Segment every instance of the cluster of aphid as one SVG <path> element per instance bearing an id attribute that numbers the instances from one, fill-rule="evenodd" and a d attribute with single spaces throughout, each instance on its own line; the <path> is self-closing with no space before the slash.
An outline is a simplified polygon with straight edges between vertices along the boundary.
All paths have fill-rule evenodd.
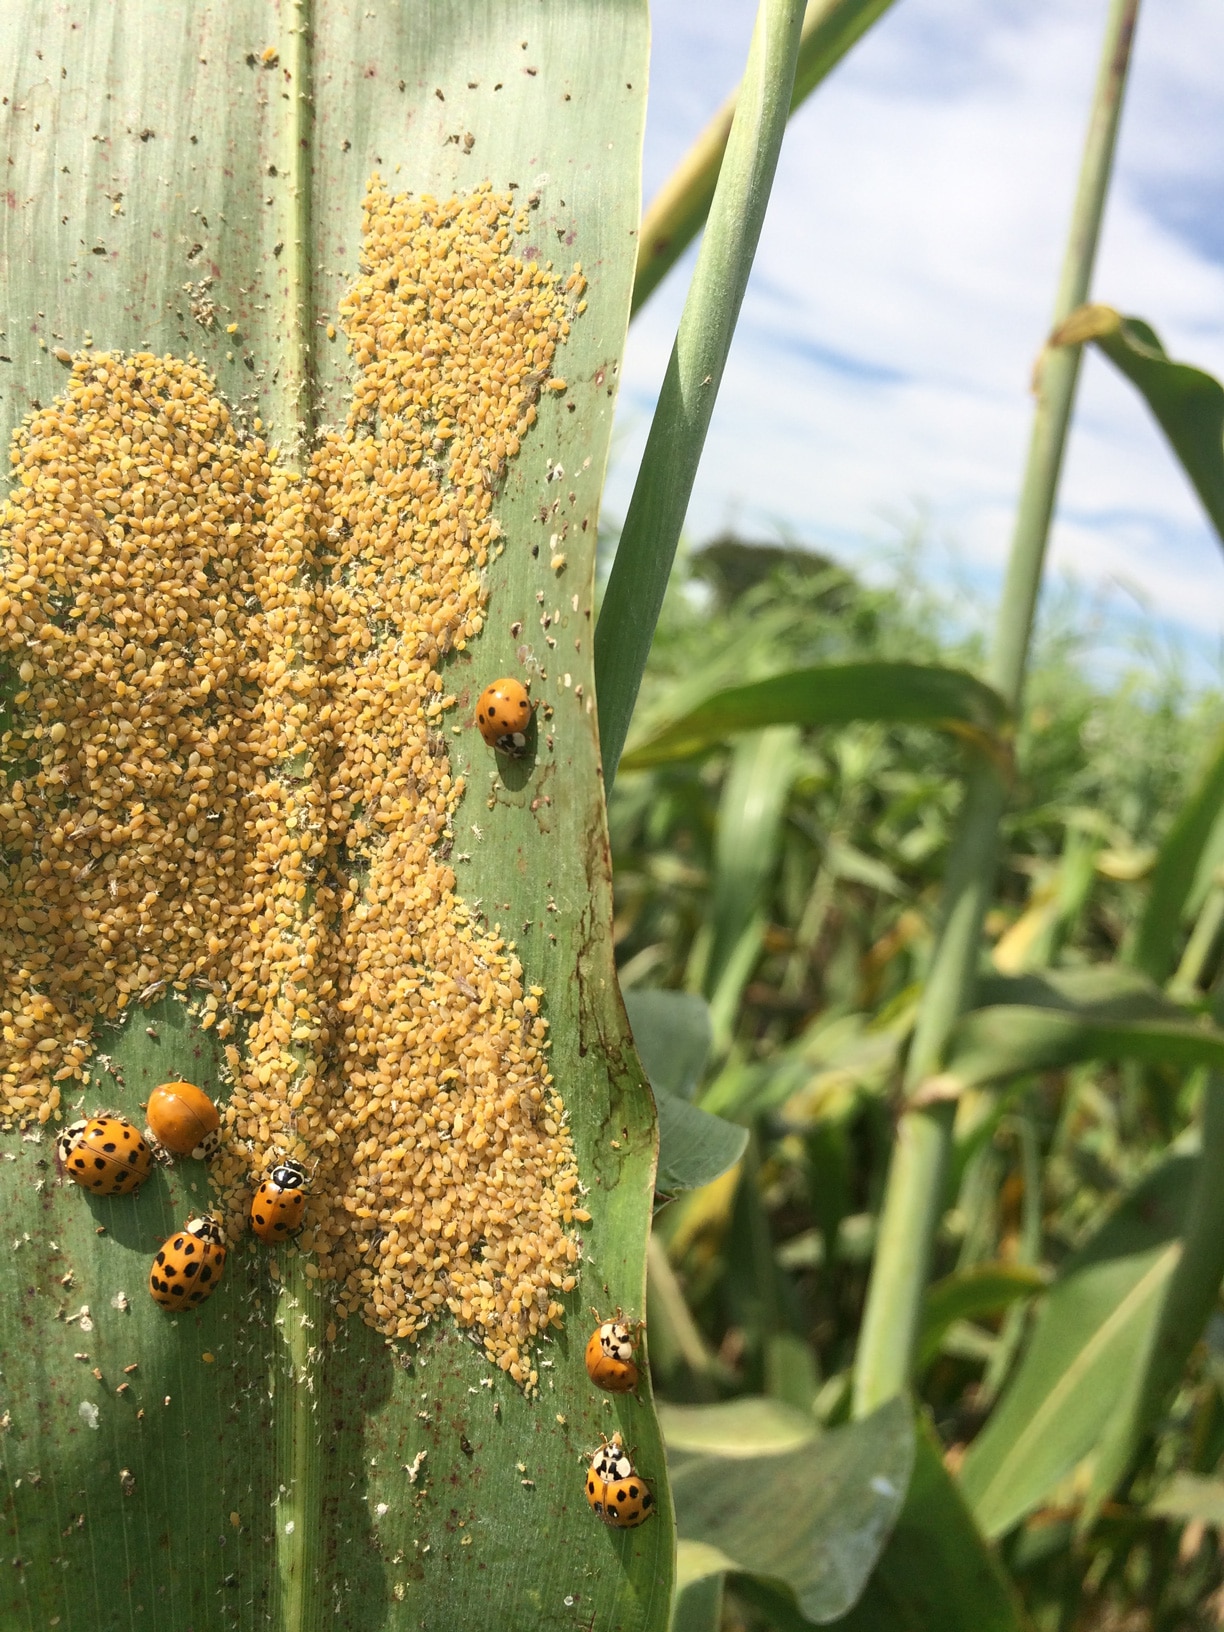
<path id="1" fill-rule="evenodd" d="M 220 1149 L 220 1114 L 205 1091 L 186 1081 L 172 1081 L 155 1088 L 147 1104 L 148 1125 L 142 1135 L 128 1119 L 104 1111 L 70 1125 L 55 1142 L 60 1167 L 76 1183 L 96 1195 L 115 1196 L 134 1192 L 150 1174 L 154 1159 L 170 1164 L 177 1157 L 210 1158 Z M 149 1275 L 150 1296 L 163 1308 L 178 1309 L 198 1306 L 215 1291 L 223 1275 L 227 1252 L 223 1225 L 213 1213 L 189 1219 L 156 1253 Z M 275 1244 L 300 1229 L 304 1215 L 306 1170 L 296 1161 L 284 1160 L 275 1165 L 254 1194 L 250 1211 L 251 1229 L 262 1241 Z"/>
<path id="2" fill-rule="evenodd" d="M 618 1432 L 603 1440 L 592 1458 L 586 1472 L 585 1489 L 589 1504 L 596 1517 L 613 1528 L 628 1529 L 643 1524 L 653 1511 L 654 1499 L 649 1485 L 636 1470 Z M 643 1325 L 630 1326 L 619 1309 L 613 1318 L 601 1320 L 586 1346 L 585 1363 L 589 1379 L 607 1392 L 622 1393 L 636 1389 L 639 1379 L 636 1351 Z"/>

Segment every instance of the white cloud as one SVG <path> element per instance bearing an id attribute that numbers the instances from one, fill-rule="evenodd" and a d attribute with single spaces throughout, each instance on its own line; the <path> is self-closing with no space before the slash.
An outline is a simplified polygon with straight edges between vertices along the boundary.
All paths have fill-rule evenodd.
<path id="1" fill-rule="evenodd" d="M 882 537 L 882 517 L 923 505 L 936 532 L 954 537 L 970 566 L 996 568 L 1005 556 L 1032 413 L 1027 378 L 1049 321 L 1106 13 L 1105 0 L 1006 0 L 986 8 L 955 0 L 900 0 L 790 125 L 758 257 L 690 509 L 689 530 L 699 539 L 734 519 L 745 531 L 778 529 L 852 550 Z M 1224 12 L 1209 0 L 1146 0 L 1093 294 L 1151 320 L 1172 353 L 1224 375 L 1224 110 L 1216 71 L 1224 56 Z M 1096 356 L 1087 359 L 1052 544 L 1052 567 L 1071 565 L 1088 588 L 1126 578 L 1142 588 L 1158 615 L 1202 636 L 1224 628 L 1224 556 L 1182 475 L 1133 390 Z M 680 0 L 657 0 L 645 177 L 649 197 L 739 74 L 753 20 L 750 0 L 717 0 L 697 9 Z M 627 349 L 609 511 L 623 513 L 691 271 L 691 253 L 636 320 Z"/>

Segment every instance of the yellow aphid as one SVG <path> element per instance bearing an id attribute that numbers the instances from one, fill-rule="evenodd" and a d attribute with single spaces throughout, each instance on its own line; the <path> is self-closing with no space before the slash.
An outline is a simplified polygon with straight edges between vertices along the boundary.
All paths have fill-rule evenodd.
<path id="1" fill-rule="evenodd" d="M 277 1159 L 302 1161 L 312 1176 L 300 1248 L 309 1274 L 334 1285 L 336 1319 L 356 1311 L 385 1334 L 407 1339 L 448 1311 L 522 1387 L 537 1386 L 530 1349 L 560 1316 L 579 1263 L 577 1177 L 565 1109 L 547 1070 L 547 1024 L 511 947 L 458 900 L 446 844 L 463 785 L 450 766 L 442 659 L 477 636 L 484 619 L 482 572 L 501 545 L 493 508 L 507 465 L 535 420 L 533 381 L 548 378 L 565 326 L 565 293 L 552 273 L 516 255 L 514 198 L 485 185 L 460 199 L 390 196 L 375 177 L 366 202 L 362 273 L 339 312 L 356 371 L 348 424 L 323 436 L 303 475 L 234 419 L 198 361 L 145 353 L 78 356 L 61 397 L 25 420 L 12 442 L 15 484 L 0 526 L 0 651 L 21 661 L 22 684 L 1 749 L 24 773 L 0 791 L 0 839 L 9 869 L 0 901 L 0 1114 L 11 1125 L 48 1119 L 91 1060 L 94 1031 L 161 992 L 177 992 L 222 1039 L 232 1080 L 211 1177 L 231 1232 L 241 1230 L 252 1191 Z"/>

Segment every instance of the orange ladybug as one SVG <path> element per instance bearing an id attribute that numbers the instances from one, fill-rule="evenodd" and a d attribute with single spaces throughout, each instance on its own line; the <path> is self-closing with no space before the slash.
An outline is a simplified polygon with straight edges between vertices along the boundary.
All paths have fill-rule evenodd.
<path id="1" fill-rule="evenodd" d="M 477 703 L 476 718 L 479 730 L 487 745 L 513 758 L 521 756 L 527 748 L 527 734 L 532 718 L 532 707 L 527 691 L 519 680 L 512 678 L 500 678 L 486 687 Z"/>
<path id="2" fill-rule="evenodd" d="M 147 1107 L 148 1129 L 152 1142 L 174 1156 L 189 1155 L 198 1159 L 210 1158 L 220 1146 L 220 1117 L 216 1106 L 202 1089 L 186 1081 L 173 1081 L 158 1086 L 150 1096 Z"/>
<path id="3" fill-rule="evenodd" d="M 263 1241 L 274 1244 L 285 1239 L 301 1227 L 304 1212 L 307 1175 L 304 1167 L 296 1161 L 284 1160 L 275 1166 L 259 1187 L 252 1201 L 250 1216 L 252 1230 Z"/>
<path id="4" fill-rule="evenodd" d="M 633 1528 L 642 1524 L 650 1517 L 654 1507 L 653 1493 L 647 1483 L 634 1469 L 630 1458 L 624 1450 L 619 1433 L 610 1441 L 605 1440 L 593 1458 L 586 1475 L 586 1495 L 593 1513 L 604 1523 L 614 1528 Z"/>
<path id="5" fill-rule="evenodd" d="M 131 1193 L 148 1177 L 152 1166 L 152 1150 L 132 1123 L 120 1116 L 102 1112 L 86 1120 L 77 1121 L 61 1133 L 56 1140 L 56 1152 L 63 1171 L 76 1183 L 96 1194 L 107 1196 Z"/>
<path id="6" fill-rule="evenodd" d="M 155 1256 L 149 1277 L 149 1290 L 155 1301 L 166 1309 L 178 1309 L 197 1306 L 208 1298 L 221 1282 L 227 1255 L 224 1234 L 219 1220 L 211 1213 L 187 1221 L 182 1229 L 169 1238 Z"/>
<path id="7" fill-rule="evenodd" d="M 624 1318 L 619 1308 L 614 1317 L 600 1322 L 588 1341 L 585 1352 L 585 1363 L 589 1378 L 598 1387 L 606 1391 L 618 1393 L 629 1392 L 637 1387 L 640 1375 L 635 1359 L 640 1323 L 635 1331 Z"/>

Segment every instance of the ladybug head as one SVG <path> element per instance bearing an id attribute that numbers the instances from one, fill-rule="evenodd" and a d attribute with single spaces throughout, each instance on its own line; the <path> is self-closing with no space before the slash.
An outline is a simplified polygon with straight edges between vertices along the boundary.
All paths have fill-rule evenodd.
<path id="1" fill-rule="evenodd" d="M 186 1231 L 205 1241 L 217 1246 L 224 1246 L 225 1242 L 224 1230 L 219 1219 L 214 1215 L 207 1213 L 199 1217 L 189 1220 L 184 1227 Z"/>
<path id="2" fill-rule="evenodd" d="M 275 1165 L 269 1176 L 271 1183 L 282 1191 L 301 1189 L 305 1186 L 307 1179 L 306 1171 L 302 1164 L 294 1160 L 287 1159 Z"/>

